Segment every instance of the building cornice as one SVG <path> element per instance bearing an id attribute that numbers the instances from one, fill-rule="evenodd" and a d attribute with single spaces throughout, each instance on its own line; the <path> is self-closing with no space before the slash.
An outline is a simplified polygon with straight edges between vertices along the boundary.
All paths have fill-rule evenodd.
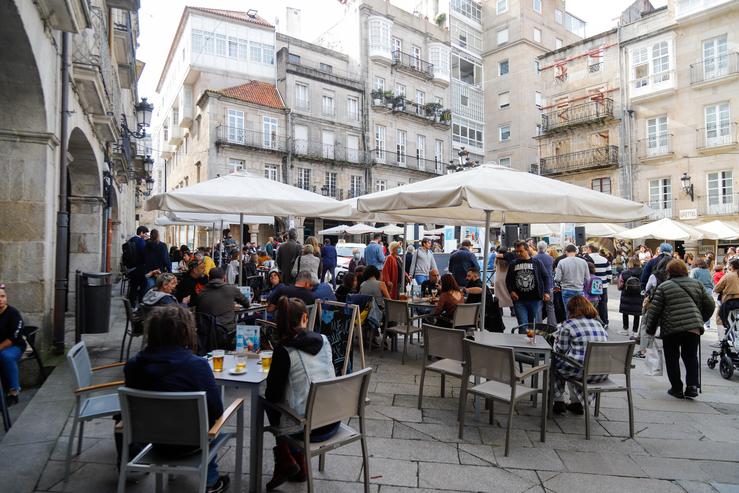
<path id="1" fill-rule="evenodd" d="M 0 129 L 0 141 L 11 142 L 18 142 L 35 144 L 46 145 L 51 149 L 56 148 L 60 143 L 59 139 L 55 134 L 46 132 L 38 132 L 18 130 L 14 130 Z"/>

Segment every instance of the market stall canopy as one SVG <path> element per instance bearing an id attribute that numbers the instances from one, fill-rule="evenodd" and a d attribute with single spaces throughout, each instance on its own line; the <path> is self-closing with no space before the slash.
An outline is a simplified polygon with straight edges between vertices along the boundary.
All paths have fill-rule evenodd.
<path id="1" fill-rule="evenodd" d="M 420 216 L 416 216 L 399 211 L 392 213 L 371 212 L 371 213 L 358 211 L 357 206 L 358 197 L 343 200 L 342 203 L 349 205 L 352 211 L 351 215 L 351 219 L 355 221 L 372 222 L 406 223 L 409 224 L 432 224 L 437 223 L 436 218 L 429 218 L 428 215 Z M 462 226 L 477 225 L 482 225 L 483 222 L 467 219 L 459 219 L 457 220 L 448 220 L 442 221 L 448 225 Z M 439 234 L 443 233 L 443 228 L 436 230 Z M 340 218 L 327 216 L 328 219 L 344 219 Z"/>
<path id="2" fill-rule="evenodd" d="M 530 224 L 530 236 L 535 237 L 543 237 L 560 234 L 561 228 L 559 222 L 554 224 Z"/>
<path id="3" fill-rule="evenodd" d="M 710 222 L 696 226 L 696 228 L 707 235 L 706 238 L 710 238 L 722 240 L 728 240 L 739 239 L 739 226 L 734 224 L 719 220 L 715 220 Z"/>
<path id="4" fill-rule="evenodd" d="M 515 223 L 592 222 L 626 222 L 647 218 L 653 211 L 642 204 L 549 178 L 501 166 L 488 164 L 460 172 L 440 176 L 383 191 L 361 196 L 357 200 L 358 212 L 400 214 L 426 218 L 425 222 L 478 224 L 484 222 L 488 211 L 490 220 L 494 222 Z"/>
<path id="5" fill-rule="evenodd" d="M 224 225 L 239 224 L 241 219 L 240 214 L 215 214 L 193 213 L 184 213 L 168 212 L 161 216 L 156 218 L 155 224 L 159 226 L 182 225 L 188 225 L 211 226 L 215 223 L 219 227 L 222 220 Z M 274 216 L 260 216 L 244 215 L 243 220 L 244 224 L 270 224 L 274 223 Z"/>
<path id="6" fill-rule="evenodd" d="M 608 223 L 588 223 L 579 225 L 584 226 L 587 237 L 594 237 L 607 238 L 616 237 L 628 229 L 618 224 Z"/>
<path id="7" fill-rule="evenodd" d="M 379 228 L 384 234 L 392 236 L 395 235 L 400 235 L 404 234 L 404 228 L 395 225 L 389 224 L 390 225 L 380 226 Z"/>
<path id="8" fill-rule="evenodd" d="M 379 228 L 376 228 L 362 223 L 361 223 L 351 226 L 346 229 L 346 233 L 351 234 L 377 233 L 383 231 Z"/>
<path id="9" fill-rule="evenodd" d="M 344 234 L 350 226 L 348 225 L 342 224 L 337 226 L 319 231 L 318 234 L 321 235 L 337 235 Z"/>
<path id="10" fill-rule="evenodd" d="M 156 195 L 145 202 L 145 209 L 183 212 L 267 215 L 285 215 L 347 218 L 352 214 L 351 206 L 331 198 L 247 172 L 237 172 L 176 190 Z"/>
<path id="11" fill-rule="evenodd" d="M 646 239 L 669 240 L 681 241 L 694 240 L 699 240 L 705 238 L 713 239 L 713 236 L 707 234 L 687 224 L 667 218 L 665 218 L 631 229 L 626 230 L 616 235 L 618 238 L 631 239 Z"/>

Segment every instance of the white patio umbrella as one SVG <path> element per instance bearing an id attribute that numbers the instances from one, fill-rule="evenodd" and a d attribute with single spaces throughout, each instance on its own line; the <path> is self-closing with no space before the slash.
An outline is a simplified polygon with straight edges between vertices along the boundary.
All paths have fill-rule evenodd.
<path id="1" fill-rule="evenodd" d="M 560 234 L 560 223 L 554 223 L 552 224 L 531 224 L 530 229 L 530 235 L 534 237 L 541 237 Z"/>
<path id="2" fill-rule="evenodd" d="M 181 225 L 209 225 L 223 221 L 224 224 L 238 224 L 241 219 L 240 214 L 215 214 L 193 213 L 187 213 L 167 212 L 166 214 L 155 219 L 155 224 L 160 226 Z M 262 216 L 244 215 L 243 218 L 245 224 L 270 224 L 274 222 L 274 216 Z"/>
<path id="3" fill-rule="evenodd" d="M 318 234 L 323 235 L 335 235 L 344 234 L 350 226 L 345 224 L 342 224 L 337 226 L 319 231 Z"/>
<path id="4" fill-rule="evenodd" d="M 627 230 L 625 227 L 618 224 L 610 223 L 591 223 L 587 224 L 582 224 L 585 228 L 586 236 L 591 237 L 596 237 L 607 238 L 614 237 Z"/>
<path id="5" fill-rule="evenodd" d="M 372 227 L 366 224 L 360 223 L 355 225 L 354 225 L 347 228 L 346 231 L 349 234 L 355 234 L 376 233 L 383 231 L 379 228 Z"/>
<path id="6" fill-rule="evenodd" d="M 695 228 L 716 239 L 727 240 L 739 239 L 739 226 L 720 220 L 715 220 L 707 223 L 695 226 Z"/>
<path id="7" fill-rule="evenodd" d="M 466 171 L 440 176 L 364 196 L 358 197 L 357 208 L 360 212 L 400 213 L 428 218 L 427 222 L 463 221 L 467 224 L 485 222 L 485 252 L 489 241 L 490 220 L 503 223 L 600 222 L 628 222 L 648 217 L 652 211 L 644 205 L 553 179 L 496 165 L 483 165 Z M 484 317 L 486 296 L 482 296 L 481 317 Z M 483 262 L 483 279 L 487 279 L 487 262 Z"/>
<path id="8" fill-rule="evenodd" d="M 398 225 L 388 224 L 390 225 L 381 226 L 380 228 L 384 234 L 391 236 L 396 235 L 400 235 L 404 234 L 404 228 L 397 226 Z"/>
<path id="9" fill-rule="evenodd" d="M 712 235 L 703 232 L 687 224 L 667 218 L 665 218 L 634 228 L 626 230 L 615 235 L 620 238 L 631 239 L 639 239 L 646 238 L 662 240 L 673 240 L 677 241 L 698 240 L 705 238 L 713 239 Z"/>

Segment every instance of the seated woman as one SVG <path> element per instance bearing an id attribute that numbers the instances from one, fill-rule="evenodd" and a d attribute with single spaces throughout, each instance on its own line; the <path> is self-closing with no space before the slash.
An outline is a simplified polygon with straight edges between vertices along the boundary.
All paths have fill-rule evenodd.
<path id="1" fill-rule="evenodd" d="M 582 378 L 582 370 L 568 360 L 584 363 L 587 344 L 591 342 L 608 341 L 608 332 L 598 320 L 598 314 L 593 304 L 582 295 L 578 295 L 569 299 L 567 306 L 568 319 L 563 322 L 555 334 L 553 367 L 554 371 L 553 377 L 555 386 L 553 410 L 555 414 L 564 414 L 567 409 L 574 414 L 581 416 L 584 412 L 582 402 L 583 397 L 579 387 L 569 384 L 570 403 L 566 405 L 564 401 L 565 381 Z M 607 380 L 608 374 L 594 375 L 587 382 L 595 383 Z"/>
<path id="2" fill-rule="evenodd" d="M 380 308 L 384 308 L 384 299 L 389 298 L 390 295 L 385 283 L 380 280 L 381 275 L 379 270 L 375 266 L 369 265 L 364 269 L 362 279 L 363 279 L 359 289 L 359 294 L 362 294 L 372 296 Z"/>
<path id="3" fill-rule="evenodd" d="M 348 295 L 356 293 L 357 283 L 357 278 L 353 272 L 346 272 L 344 276 L 342 281 L 342 285 L 337 288 L 335 294 L 338 302 L 346 303 L 347 297 Z"/>
<path id="4" fill-rule="evenodd" d="M 2 380 L 3 387 L 6 391 L 6 402 L 10 405 L 18 403 L 20 390 L 18 363 L 26 348 L 26 343 L 22 336 L 22 331 L 24 324 L 21 314 L 16 308 L 8 305 L 7 292 L 4 284 L 0 284 L 0 376 Z"/>
<path id="5" fill-rule="evenodd" d="M 177 277 L 171 273 L 163 273 L 156 277 L 156 283 L 155 287 L 147 292 L 142 299 L 142 304 L 148 308 L 178 303 L 177 299 L 174 294 L 178 283 Z M 191 298 L 188 296 L 182 299 L 183 304 L 187 305 Z"/>
<path id="6" fill-rule="evenodd" d="M 454 315 L 457 305 L 465 303 L 463 294 L 452 274 L 446 273 L 441 278 L 441 293 L 437 302 L 433 315 L 436 319 L 435 324 L 442 327 L 453 327 L 453 321 Z"/>
<path id="7" fill-rule="evenodd" d="M 275 270 L 270 270 L 267 280 L 267 285 L 261 294 L 263 298 L 269 299 L 272 293 L 278 288 L 283 285 L 281 275 L 279 271 Z"/>
<path id="8" fill-rule="evenodd" d="M 304 417 L 310 383 L 335 377 L 331 348 L 327 338 L 319 333 L 306 331 L 308 316 L 306 306 L 302 300 L 283 296 L 278 302 L 273 359 L 267 379 L 265 397 L 268 402 L 285 404 Z M 272 490 L 288 480 L 301 482 L 306 480 L 306 468 L 310 466 L 307 462 L 305 456 L 297 450 L 291 450 L 286 439 L 277 435 L 274 450 L 275 465 L 272 479 L 267 483 L 267 490 Z M 311 442 L 320 442 L 331 438 L 339 429 L 340 421 L 313 430 L 311 434 Z M 267 415 L 271 426 L 288 431 L 293 424 L 287 417 L 284 424 L 278 412 L 267 409 Z"/>
<path id="9" fill-rule="evenodd" d="M 147 321 L 148 337 L 147 346 L 124 366 L 125 386 L 136 389 L 163 392 L 183 392 L 206 391 L 209 426 L 212 426 L 224 411 L 220 389 L 216 383 L 211 369 L 207 361 L 193 354 L 197 339 L 193 315 L 185 308 L 178 305 L 169 305 L 153 312 Z M 207 492 L 212 493 L 225 491 L 230 483 L 227 475 L 219 476 L 216 457 L 208 464 L 207 479 Z M 176 457 L 186 456 L 193 452 L 192 448 L 179 446 L 155 446 L 158 452 Z"/>

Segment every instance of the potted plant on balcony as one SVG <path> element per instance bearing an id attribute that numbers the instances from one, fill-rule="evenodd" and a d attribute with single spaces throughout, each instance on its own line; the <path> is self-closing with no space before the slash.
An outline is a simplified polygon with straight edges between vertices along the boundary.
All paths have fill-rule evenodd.
<path id="1" fill-rule="evenodd" d="M 389 90 L 384 92 L 385 104 L 387 108 L 392 109 L 394 104 L 394 92 Z"/>
<path id="2" fill-rule="evenodd" d="M 373 89 L 371 92 L 371 96 L 373 104 L 373 105 L 378 106 L 382 105 L 382 103 L 384 95 L 382 90 L 380 89 Z"/>
<path id="3" fill-rule="evenodd" d="M 435 17 L 435 22 L 438 27 L 443 29 L 445 26 L 447 17 L 446 13 L 441 12 L 443 13 L 438 14 L 436 18 Z"/>
<path id="4" fill-rule="evenodd" d="M 395 96 L 393 100 L 393 110 L 396 111 L 405 111 L 405 98 L 401 95 L 397 96 Z"/>
<path id="5" fill-rule="evenodd" d="M 442 111 L 440 115 L 440 122 L 445 125 L 449 125 L 451 124 L 452 116 L 451 110 L 446 110 Z"/>
<path id="6" fill-rule="evenodd" d="M 439 121 L 440 114 L 442 105 L 437 102 L 433 102 L 425 104 L 426 115 L 427 119 L 434 121 Z"/>

